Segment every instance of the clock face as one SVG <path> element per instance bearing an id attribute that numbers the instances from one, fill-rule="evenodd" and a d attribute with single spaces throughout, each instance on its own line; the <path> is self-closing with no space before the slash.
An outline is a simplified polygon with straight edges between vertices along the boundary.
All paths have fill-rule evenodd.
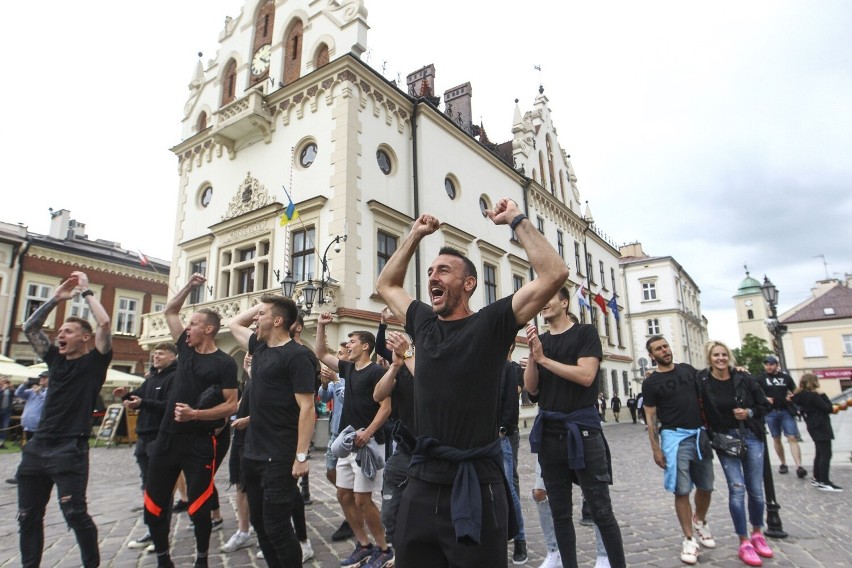
<path id="1" fill-rule="evenodd" d="M 271 52 L 271 48 L 269 44 L 261 46 L 255 53 L 252 59 L 251 66 L 251 70 L 254 75 L 260 75 L 267 71 L 269 67 Z"/>
<path id="2" fill-rule="evenodd" d="M 744 302 L 746 307 L 751 307 L 753 304 L 752 300 L 747 300 Z"/>

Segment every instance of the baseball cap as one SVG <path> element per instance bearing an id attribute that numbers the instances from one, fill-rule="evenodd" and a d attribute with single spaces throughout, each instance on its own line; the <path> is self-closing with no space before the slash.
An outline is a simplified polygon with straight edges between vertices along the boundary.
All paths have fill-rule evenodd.
<path id="1" fill-rule="evenodd" d="M 771 355 L 765 357 L 764 362 L 766 364 L 778 364 L 778 360 L 775 356 Z"/>

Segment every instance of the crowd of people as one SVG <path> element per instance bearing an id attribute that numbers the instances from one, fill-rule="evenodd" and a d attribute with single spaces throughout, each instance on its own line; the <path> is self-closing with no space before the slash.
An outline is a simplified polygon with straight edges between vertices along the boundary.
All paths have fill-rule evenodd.
<path id="1" fill-rule="evenodd" d="M 572 488 L 579 486 L 583 499 L 578 511 L 595 526 L 598 568 L 626 566 L 623 540 L 610 495 L 614 472 L 602 423 L 608 406 L 618 422 L 622 405 L 617 395 L 606 404 L 599 369 L 604 352 L 595 326 L 579 322 L 569 309 L 568 268 L 513 200 L 502 199 L 486 215 L 495 224 L 510 226 L 538 276 L 507 297 L 474 312 L 469 302 L 477 286 L 477 267 L 458 250 L 442 247 L 427 271 L 428 304 L 414 299 L 403 286 L 409 264 L 421 241 L 439 229 L 439 219 L 422 214 L 379 276 L 376 289 L 386 304 L 377 333 L 357 329 L 344 338 L 329 338 L 330 312 L 318 315 L 315 349 L 301 343 L 304 322 L 293 299 L 270 293 L 228 322 L 230 334 L 247 353 L 243 363 L 247 379 L 240 390 L 237 362 L 216 346 L 221 318 L 213 309 L 197 309 L 184 324 L 179 313 L 192 290 L 206 281 L 197 273 L 167 303 L 164 316 L 174 342 L 155 345 L 146 381 L 136 389 L 115 389 L 126 407 L 139 411 L 136 448 L 147 532 L 128 545 L 154 553 L 159 567 L 172 567 L 169 538 L 172 515 L 184 508 L 191 518 L 196 547 L 195 567 L 206 568 L 212 531 L 222 523 L 214 477 L 230 446 L 229 479 L 237 488 L 237 530 L 221 549 L 229 553 L 252 544 L 251 527 L 268 566 L 296 567 L 314 556 L 305 525 L 305 493 L 298 480 L 308 478 L 317 399 L 332 406 L 324 475 L 333 484 L 345 521 L 331 538 L 354 541 L 352 552 L 339 563 L 344 568 L 507 566 L 509 553 L 514 564 L 526 564 L 528 553 L 518 476 L 518 401 L 523 389 L 539 409 L 529 436 L 530 451 L 538 456 L 533 495 L 546 543 L 545 568 L 578 565 Z M 774 554 L 764 538 L 763 456 L 766 446 L 764 423 L 768 424 L 782 463 L 780 473 L 788 472 L 779 435 L 786 434 L 799 478 L 808 476 L 801 462 L 795 421 L 787 419 L 793 403 L 805 410 L 807 427 L 818 448 L 811 484 L 825 491 L 841 491 L 828 477 L 831 446 L 830 404 L 812 375 L 804 375 L 799 387 L 767 356 L 765 373 L 755 379 L 737 366 L 728 347 L 717 341 L 706 347 L 707 369 L 674 362 L 667 339 L 655 335 L 645 344 L 657 367 L 644 382 L 641 395 L 625 400 L 633 422 L 645 421 L 654 462 L 663 469 L 664 488 L 675 495 L 674 508 L 684 537 L 679 560 L 695 565 L 700 549 L 716 547 L 707 517 L 714 485 L 713 454 L 718 458 L 727 481 L 733 530 L 739 536 L 739 558 L 755 567 Z M 51 381 L 29 391 L 34 402 L 41 395 L 40 417 L 25 423 L 28 439 L 17 474 L 22 565 L 39 566 L 42 553 L 44 512 L 54 483 L 66 523 L 76 534 L 83 566 L 99 566 L 97 529 L 86 510 L 89 416 L 112 356 L 109 316 L 92 293 L 85 273 L 75 271 L 23 325 L 36 353 L 48 363 Z M 53 343 L 41 328 L 55 306 L 79 295 L 86 300 L 97 325 L 73 316 L 62 324 Z M 530 354 L 517 363 L 511 357 L 519 330 L 523 330 Z M 391 316 L 403 323 L 405 333 L 387 330 Z M 183 478 L 186 497 L 171 504 Z M 542 332 L 532 322 L 538 315 L 548 328 Z"/>

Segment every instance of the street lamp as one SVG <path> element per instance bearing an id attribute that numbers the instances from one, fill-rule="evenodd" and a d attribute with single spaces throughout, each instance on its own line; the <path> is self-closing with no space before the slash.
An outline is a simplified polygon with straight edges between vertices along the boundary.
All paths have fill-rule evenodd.
<path id="1" fill-rule="evenodd" d="M 330 275 L 328 267 L 327 255 L 332 246 L 334 246 L 334 251 L 338 253 L 341 251 L 341 242 L 346 242 L 349 236 L 345 235 L 337 235 L 330 241 L 323 254 L 321 261 L 321 278 L 319 282 L 319 296 L 316 302 L 321 305 L 328 302 L 325 298 L 325 287 L 328 285 L 337 282 Z M 315 288 L 313 292 L 317 292 Z"/>
<path id="2" fill-rule="evenodd" d="M 292 298 L 293 293 L 295 289 L 296 282 L 292 275 L 292 274 L 289 270 L 285 278 L 281 283 L 282 291 L 284 296 L 288 298 Z"/>
<path id="3" fill-rule="evenodd" d="M 766 506 L 767 523 L 766 536 L 781 539 L 788 536 L 783 527 L 779 512 L 781 508 L 776 499 L 773 476 L 769 456 L 769 447 L 767 443 L 767 438 L 764 425 L 763 431 L 764 453 L 764 470 L 763 474 Z M 780 324 L 777 317 L 777 310 L 778 290 L 765 274 L 764 281 L 761 287 L 762 294 L 770 308 L 770 316 L 766 321 L 767 328 L 773 337 L 773 351 L 778 355 L 782 370 L 786 369 L 782 338 L 788 327 Z"/>
<path id="4" fill-rule="evenodd" d="M 317 289 L 313 284 L 312 279 L 309 277 L 306 284 L 302 289 L 303 299 L 300 309 L 303 315 L 310 315 L 313 307 Z M 288 298 L 292 298 L 294 294 L 297 283 L 293 277 L 291 272 L 288 271 L 286 277 L 280 282 L 283 295 Z"/>

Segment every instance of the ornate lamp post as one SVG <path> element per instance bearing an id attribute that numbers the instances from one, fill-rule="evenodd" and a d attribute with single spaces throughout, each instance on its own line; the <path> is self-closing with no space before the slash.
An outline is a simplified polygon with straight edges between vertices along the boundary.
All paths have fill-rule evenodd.
<path id="1" fill-rule="evenodd" d="M 783 527 L 779 512 L 781 508 L 776 499 L 773 476 L 769 456 L 769 448 L 764 426 L 763 436 L 764 448 L 764 485 L 766 505 L 767 523 L 766 536 L 781 539 L 788 536 Z M 786 371 L 786 366 L 782 341 L 782 337 L 788 327 L 779 323 L 777 316 L 777 310 L 778 290 L 765 274 L 763 283 L 761 287 L 761 291 L 770 308 L 770 316 L 766 321 L 767 328 L 773 337 L 773 350 L 778 356 L 781 364 L 780 368 Z"/>
<path id="2" fill-rule="evenodd" d="M 330 276 L 328 266 L 327 255 L 332 246 L 334 246 L 334 251 L 339 253 L 341 250 L 341 242 L 347 242 L 348 236 L 344 234 L 335 236 L 329 243 L 324 252 L 321 261 L 321 278 L 319 284 L 319 297 L 316 302 L 321 305 L 327 302 L 325 298 L 325 288 L 328 284 L 337 282 Z"/>

